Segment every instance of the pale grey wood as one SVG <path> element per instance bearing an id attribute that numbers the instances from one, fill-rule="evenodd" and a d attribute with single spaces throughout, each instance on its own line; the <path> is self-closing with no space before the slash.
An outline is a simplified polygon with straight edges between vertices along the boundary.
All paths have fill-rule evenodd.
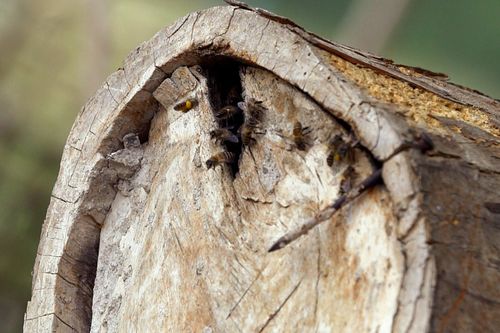
<path id="1" fill-rule="evenodd" d="M 500 325 L 498 214 L 491 210 L 491 203 L 498 203 L 499 169 L 499 102 L 445 82 L 432 74 L 395 66 L 385 60 L 319 39 L 283 18 L 239 5 L 213 8 L 184 17 L 132 51 L 118 71 L 112 74 L 80 111 L 66 143 L 59 174 L 44 223 L 33 276 L 33 294 L 27 308 L 24 331 L 170 331 L 284 331 L 288 330 L 409 332 L 493 330 Z M 262 124 L 265 130 L 251 150 L 244 148 L 239 163 L 239 172 L 234 179 L 226 167 L 207 170 L 204 162 L 221 148 L 207 134 L 215 127 L 209 93 L 210 73 L 201 73 L 188 66 L 204 65 L 215 56 L 228 56 L 242 64 L 241 79 L 245 97 L 262 100 L 268 111 Z M 337 199 L 343 167 L 327 167 L 328 141 L 334 133 L 345 133 L 352 129 L 361 144 L 354 166 L 360 178 L 374 170 L 373 159 L 383 168 L 383 184 L 364 195 L 334 218 L 282 250 L 268 255 L 267 249 L 276 239 Z M 451 107 L 443 104 L 442 116 L 423 122 L 414 119 L 407 104 L 385 101 L 371 88 L 388 89 L 397 82 L 414 94 L 412 98 L 435 103 L 436 98 L 449 98 Z M 290 134 L 296 119 L 313 128 L 312 145 L 304 153 L 296 149 Z M 416 149 L 399 150 L 423 131 L 428 132 L 436 147 L 424 154 Z M 186 114 L 173 110 L 174 104 L 194 96 L 200 103 Z M 129 133 L 136 133 L 143 144 L 130 150 L 123 147 L 122 138 Z M 346 71 L 342 60 L 365 66 Z M 418 109 L 427 113 L 425 102 Z"/>

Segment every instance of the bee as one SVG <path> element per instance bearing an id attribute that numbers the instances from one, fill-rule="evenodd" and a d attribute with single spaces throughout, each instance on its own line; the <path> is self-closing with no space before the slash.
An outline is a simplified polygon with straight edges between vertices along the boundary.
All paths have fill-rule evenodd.
<path id="1" fill-rule="evenodd" d="M 213 130 L 210 133 L 210 137 L 216 141 L 221 143 L 226 142 L 238 143 L 239 141 L 238 137 L 234 134 L 227 128 L 221 128 Z"/>
<path id="2" fill-rule="evenodd" d="M 243 102 L 238 103 L 238 106 L 243 110 L 247 112 L 249 120 L 253 120 L 257 122 L 261 122 L 264 114 L 266 112 L 266 108 L 262 105 L 263 101 L 258 101 L 252 98 L 249 98 L 247 103 Z"/>
<path id="3" fill-rule="evenodd" d="M 340 187 L 340 192 L 341 194 L 345 194 L 349 192 L 353 187 L 353 185 L 355 174 L 355 169 L 350 165 L 348 165 L 346 169 L 344 171 L 341 178 Z"/>
<path id="4" fill-rule="evenodd" d="M 253 134 L 262 134 L 260 127 L 263 115 L 266 109 L 261 105 L 262 102 L 251 99 L 250 98 L 249 103 L 245 104 L 242 102 L 238 103 L 242 109 L 246 111 L 246 118 L 244 123 L 239 130 L 241 138 L 242 143 L 247 146 L 256 141 Z"/>
<path id="5" fill-rule="evenodd" d="M 241 113 L 241 110 L 236 106 L 231 105 L 227 105 L 218 110 L 214 113 L 214 116 L 219 120 L 227 120 L 231 118 L 240 113 Z"/>
<path id="6" fill-rule="evenodd" d="M 261 134 L 263 133 L 260 128 L 260 120 L 250 115 L 250 116 L 246 122 L 241 126 L 239 130 L 241 138 L 242 144 L 248 146 L 257 140 L 254 138 L 254 134 Z"/>
<path id="7" fill-rule="evenodd" d="M 348 163 L 352 163 L 354 160 L 354 151 L 350 144 L 344 141 L 340 135 L 336 135 L 329 143 L 329 154 L 326 159 L 328 166 L 332 166 L 334 162 L 338 162 L 345 161 Z"/>
<path id="8" fill-rule="evenodd" d="M 330 166 L 331 167 L 333 165 L 334 161 L 340 161 L 340 155 L 338 154 L 338 150 L 340 146 L 344 143 L 340 135 L 335 135 L 335 137 L 328 143 L 329 153 L 326 160 L 329 167 Z"/>
<path id="9" fill-rule="evenodd" d="M 240 130 L 241 142 L 242 140 L 243 145 L 248 146 L 253 142 L 256 141 L 254 137 L 253 136 L 253 131 L 252 127 L 247 124 L 243 124 Z"/>
<path id="10" fill-rule="evenodd" d="M 179 103 L 174 106 L 174 110 L 183 112 L 187 112 L 196 106 L 199 103 L 194 99 L 186 99 L 186 100 L 180 103 Z"/>
<path id="11" fill-rule="evenodd" d="M 306 137 L 311 131 L 312 130 L 308 127 L 303 127 L 301 123 L 297 120 L 294 124 L 293 130 L 292 132 L 293 140 L 297 148 L 302 151 L 306 150 L 306 146 L 309 145 L 309 144 Z"/>
<path id="12" fill-rule="evenodd" d="M 206 161 L 206 165 L 208 169 L 214 168 L 218 165 L 222 165 L 224 163 L 229 164 L 234 162 L 235 160 L 235 154 L 231 152 L 227 152 L 225 151 L 216 154 L 211 157 Z"/>

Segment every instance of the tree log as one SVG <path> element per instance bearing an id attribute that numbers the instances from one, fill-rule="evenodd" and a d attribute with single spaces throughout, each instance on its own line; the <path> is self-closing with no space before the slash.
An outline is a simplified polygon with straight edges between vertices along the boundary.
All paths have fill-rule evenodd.
<path id="1" fill-rule="evenodd" d="M 230 0 L 231 5 L 189 14 L 136 48 L 83 107 L 69 135 L 44 225 L 34 269 L 32 296 L 27 308 L 24 326 L 26 332 L 66 331 L 209 332 L 319 331 L 324 332 L 496 332 L 500 326 L 500 196 L 500 102 L 472 90 L 449 83 L 443 75 L 401 65 L 352 48 L 329 42 L 305 31 L 286 18 Z M 330 208 L 343 195 L 353 198 L 324 222 L 278 251 L 267 252 L 276 240 Z M 381 170 L 382 182 L 366 189 L 356 198 L 350 193 L 376 170 Z M 220 108 L 243 101 L 233 118 L 216 117 Z M 233 143 L 214 139 L 211 130 L 228 127 Z M 209 159 L 224 150 L 233 158 L 210 169 Z M 344 151 L 332 142 L 339 137 Z"/>

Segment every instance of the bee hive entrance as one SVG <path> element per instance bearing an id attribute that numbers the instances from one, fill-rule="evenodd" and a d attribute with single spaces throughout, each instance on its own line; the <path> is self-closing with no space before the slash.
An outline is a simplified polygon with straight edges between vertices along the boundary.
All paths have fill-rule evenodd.
<path id="1" fill-rule="evenodd" d="M 243 100 L 242 95 L 242 89 L 240 77 L 240 64 L 227 58 L 215 58 L 201 65 L 206 71 L 208 81 L 207 83 L 210 103 L 215 113 L 225 107 L 237 107 L 237 104 Z M 239 131 L 244 122 L 244 113 L 238 111 L 233 115 L 219 119 L 215 117 L 219 128 L 223 131 L 227 130 L 225 136 L 233 134 L 233 138 L 237 138 L 237 143 L 235 139 L 225 140 L 221 140 L 224 151 L 228 152 L 234 155 L 234 160 L 230 165 L 233 177 L 238 173 L 239 169 L 238 163 L 242 149 L 241 137 Z"/>

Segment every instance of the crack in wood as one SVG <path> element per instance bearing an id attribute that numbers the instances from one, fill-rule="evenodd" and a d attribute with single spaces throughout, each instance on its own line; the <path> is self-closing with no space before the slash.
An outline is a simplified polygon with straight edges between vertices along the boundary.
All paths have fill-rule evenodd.
<path id="1" fill-rule="evenodd" d="M 267 21 L 265 25 L 262 30 L 259 38 L 258 41 L 257 45 L 260 45 L 265 32 L 270 24 L 271 22 L 272 21 Z"/>
<path id="2" fill-rule="evenodd" d="M 53 313 L 54 316 L 62 323 L 70 328 L 74 331 L 76 331 L 75 328 L 74 328 L 66 322 L 59 317 L 56 313 Z"/>
<path id="3" fill-rule="evenodd" d="M 213 225 L 219 233 L 223 238 L 224 239 L 226 240 L 228 244 L 233 245 L 233 244 L 230 239 L 220 228 L 220 227 L 215 224 L 213 224 Z"/>
<path id="4" fill-rule="evenodd" d="M 215 37 L 220 37 L 226 35 L 230 28 L 231 28 L 232 22 L 236 12 L 237 8 L 234 8 L 231 12 L 230 18 L 229 19 L 228 24 L 224 30 L 224 32 L 220 34 L 219 34 Z"/>
<path id="5" fill-rule="evenodd" d="M 418 288 L 418 294 L 413 300 L 413 309 L 410 321 L 409 321 L 408 325 L 404 331 L 407 332 L 412 332 L 412 327 L 417 315 L 418 308 L 417 305 L 418 301 L 423 298 L 422 293 L 423 295 L 423 289 L 425 286 L 426 281 L 426 277 L 429 273 L 427 268 L 430 263 L 430 255 L 426 256 L 424 264 L 419 267 L 417 267 L 423 271 L 423 275 Z"/>
<path id="6" fill-rule="evenodd" d="M 191 35 L 190 39 L 192 43 L 193 42 L 193 38 L 194 34 L 195 26 L 200 16 L 199 12 L 195 12 L 194 15 L 196 16 L 192 25 L 191 30 Z"/>
<path id="7" fill-rule="evenodd" d="M 70 145 L 70 149 L 71 148 L 80 152 L 81 154 L 82 151 L 83 150 L 73 145 Z"/>
<path id="8" fill-rule="evenodd" d="M 306 90 L 305 87 L 310 81 L 310 77 L 315 71 L 317 67 L 321 64 L 322 64 L 322 60 L 320 59 L 317 60 L 317 61 L 309 71 L 307 74 L 307 76 L 304 80 L 303 82 L 304 82 L 302 87 L 298 87 L 303 91 Z"/>
<path id="9" fill-rule="evenodd" d="M 184 251 L 183 246 L 182 246 L 177 234 L 177 233 L 174 226 L 171 223 L 171 227 L 175 238 L 181 252 L 182 254 Z"/>
<path id="10" fill-rule="evenodd" d="M 279 306 L 268 318 L 264 324 L 259 330 L 258 332 L 260 333 L 264 331 L 264 330 L 277 315 L 292 296 L 297 290 L 299 287 L 302 281 L 302 278 L 299 282 L 293 289 Z"/>
<path id="11" fill-rule="evenodd" d="M 230 310 L 227 316 L 226 315 L 226 320 L 229 319 L 234 311 L 238 306 L 249 291 L 254 284 L 258 279 L 261 276 L 262 270 L 260 270 L 254 279 L 250 284 L 245 290 L 233 307 Z"/>
<path id="12" fill-rule="evenodd" d="M 92 297 L 92 291 L 89 292 L 83 289 L 85 287 L 89 287 L 84 284 L 81 285 L 77 282 L 72 282 L 68 280 L 68 279 L 64 277 L 58 272 L 42 272 L 42 274 L 54 275 L 60 278 L 75 288 L 81 291 L 82 291 L 83 294 L 88 297 Z M 87 288 L 91 290 L 93 289 L 89 288 Z"/>
<path id="13" fill-rule="evenodd" d="M 404 291 L 403 288 L 405 284 L 405 279 L 407 278 L 408 268 L 408 261 L 407 254 L 403 246 L 402 245 L 402 244 L 399 240 L 397 241 L 401 243 L 401 245 L 400 245 L 402 249 L 401 253 L 403 257 L 403 271 L 401 275 L 400 283 L 396 300 L 397 304 L 396 305 L 395 311 L 392 318 L 391 329 L 391 333 L 395 333 L 395 330 L 399 327 L 395 325 L 399 322 L 397 321 L 400 320 L 399 316 L 402 309 L 402 302 L 401 298 Z"/>
<path id="14" fill-rule="evenodd" d="M 56 313 L 52 312 L 50 313 L 49 313 L 37 316 L 36 317 L 26 318 L 25 321 L 31 321 L 39 319 L 45 317 L 49 316 L 53 316 L 59 320 L 62 323 L 66 326 L 70 328 L 73 332 L 74 331 L 76 330 L 70 325 L 61 319 Z"/>
<path id="15" fill-rule="evenodd" d="M 171 34 L 167 36 L 167 40 L 170 40 L 184 25 L 193 14 L 191 13 L 184 17 L 184 20 L 180 23 L 178 27 L 174 29 L 174 30 Z"/>
<path id="16" fill-rule="evenodd" d="M 317 274 L 315 288 L 316 298 L 315 296 L 314 313 L 314 319 L 316 326 L 316 330 L 318 325 L 317 318 L 318 318 L 317 313 L 319 301 L 319 285 L 321 277 L 321 236 L 318 228 L 316 233 L 317 243 Z"/>
<path id="17" fill-rule="evenodd" d="M 57 200 L 61 201 L 65 203 L 71 204 L 75 204 L 79 199 L 79 198 L 74 201 L 72 201 L 66 200 L 53 194 L 51 194 L 51 197 Z"/>

